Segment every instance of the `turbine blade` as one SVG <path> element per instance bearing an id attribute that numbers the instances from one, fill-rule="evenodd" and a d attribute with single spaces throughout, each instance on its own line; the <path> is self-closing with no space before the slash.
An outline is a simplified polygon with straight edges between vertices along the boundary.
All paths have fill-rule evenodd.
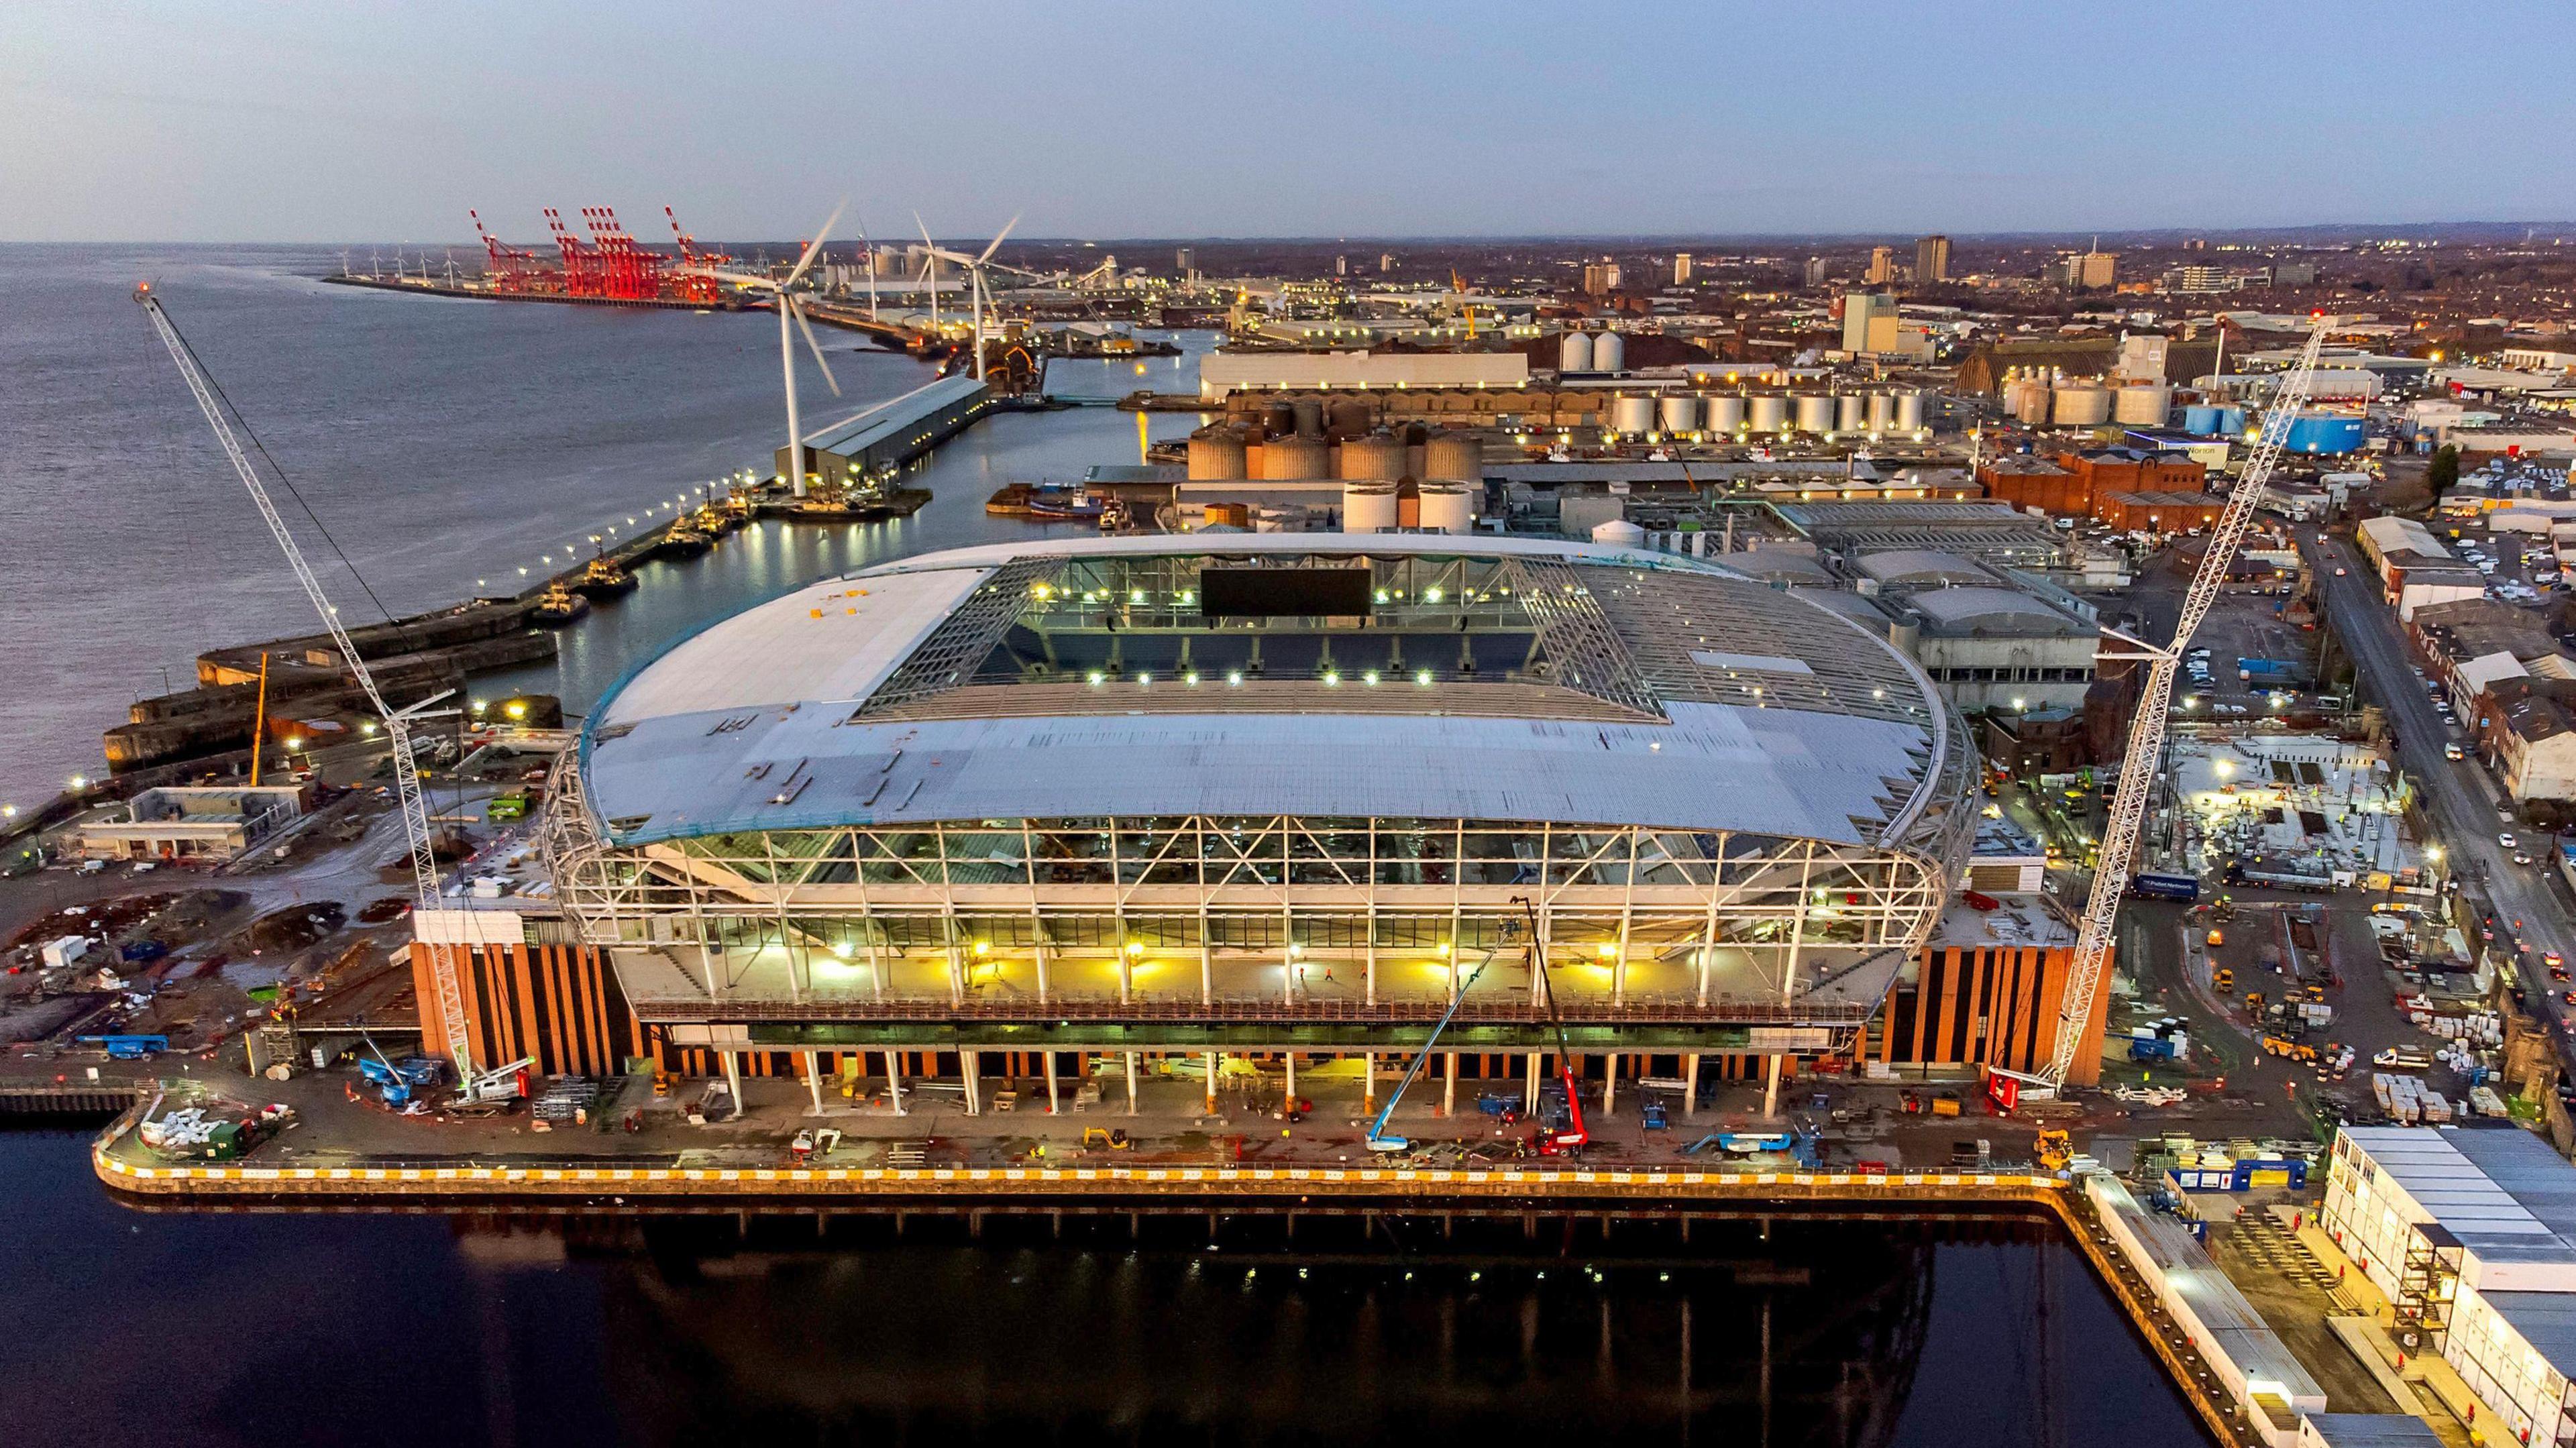
<path id="1" fill-rule="evenodd" d="M 821 249 L 848 204 L 845 198 L 834 210 L 809 244 L 785 281 L 785 285 L 791 285 L 803 275 Z"/>
<path id="2" fill-rule="evenodd" d="M 992 240 L 977 259 L 978 266 L 990 260 L 1004 240 L 1016 226 L 1020 216 L 1016 214 Z"/>
<path id="3" fill-rule="evenodd" d="M 841 391 L 822 349 L 806 318 L 801 304 L 792 298 L 786 298 L 788 309 L 793 316 L 806 344 L 826 379 L 828 385 L 835 396 L 839 396 Z"/>

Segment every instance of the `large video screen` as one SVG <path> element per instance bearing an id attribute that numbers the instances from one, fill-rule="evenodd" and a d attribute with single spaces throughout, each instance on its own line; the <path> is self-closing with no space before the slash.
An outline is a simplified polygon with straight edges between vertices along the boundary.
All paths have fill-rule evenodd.
<path id="1" fill-rule="evenodd" d="M 1198 589 L 1202 614 L 1211 618 L 1323 616 L 1358 616 L 1371 612 L 1372 572 L 1368 567 L 1323 567 L 1271 568 L 1210 566 L 1200 572 Z"/>

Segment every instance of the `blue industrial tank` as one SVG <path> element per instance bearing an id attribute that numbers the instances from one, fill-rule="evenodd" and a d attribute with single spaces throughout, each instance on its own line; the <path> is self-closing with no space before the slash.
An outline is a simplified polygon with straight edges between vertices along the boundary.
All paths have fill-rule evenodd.
<path id="1" fill-rule="evenodd" d="M 2183 408 L 2183 429 L 2192 435 L 2207 436 L 2218 432 L 2221 409 L 2215 405 L 2193 404 Z"/>
<path id="2" fill-rule="evenodd" d="M 2336 454 L 2357 451 L 2364 445 L 2365 431 L 2362 419 L 2332 414 L 2304 414 L 2291 421 L 2286 446 L 2289 451 L 2305 454 Z"/>
<path id="3" fill-rule="evenodd" d="M 2247 424 L 2245 409 L 2239 406 L 2221 406 L 2214 409 L 2217 415 L 2216 425 L 2213 429 L 2213 433 L 2233 436 L 2243 434 Z"/>

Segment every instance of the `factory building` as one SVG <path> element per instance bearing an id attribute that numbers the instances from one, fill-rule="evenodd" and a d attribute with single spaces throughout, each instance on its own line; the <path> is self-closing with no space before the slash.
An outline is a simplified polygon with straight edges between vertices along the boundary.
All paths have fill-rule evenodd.
<path id="1" fill-rule="evenodd" d="M 1529 359 L 1516 352 L 1453 353 L 1281 352 L 1218 352 L 1199 360 L 1201 398 L 1217 403 L 1240 391 L 1274 392 L 1295 389 L 1327 391 L 1429 388 L 1515 389 L 1529 381 Z"/>
<path id="2" fill-rule="evenodd" d="M 1861 589 L 1895 620 L 1890 637 L 1911 654 L 1954 706 L 1967 713 L 2080 707 L 2094 677 L 2099 635 L 2094 623 L 2057 607 L 1992 570 L 1957 555 L 1933 550 L 1909 549 L 1861 554 L 1855 561 Z"/>
<path id="3" fill-rule="evenodd" d="M 2343 1127 L 2330 1154 L 2321 1225 L 2388 1300 L 2399 1345 L 2418 1352 L 2439 1352 L 2479 1398 L 2482 1430 L 2534 1445 L 2576 1443 L 2576 1174 L 2576 1169 L 2542 1138 L 2515 1125 L 2481 1127 Z"/>
<path id="4" fill-rule="evenodd" d="M 567 951 L 526 953 L 510 930 L 441 946 L 480 955 L 477 1018 L 555 1021 L 575 1002 L 621 1004 L 638 1029 L 585 1044 L 777 1074 L 959 1077 L 971 1112 L 987 1075 L 1106 1071 L 1109 1102 L 1157 1057 L 1212 1083 L 1226 1055 L 1370 1072 L 1371 1096 L 1454 1005 L 1437 1070 L 1449 1106 L 1457 1077 L 1513 1078 L 1533 1091 L 1561 1014 L 1584 1076 L 1606 1094 L 1641 1075 L 1690 1078 L 1851 1052 L 1962 876 L 1973 831 L 1974 745 L 1932 684 L 1887 638 L 1720 565 L 1520 538 L 1235 534 L 1221 542 L 1170 535 L 1001 545 L 903 559 L 773 599 L 678 646 L 603 700 L 555 775 L 545 827 Z"/>
<path id="5" fill-rule="evenodd" d="M 985 383 L 960 374 L 938 380 L 805 434 L 803 466 L 809 483 L 863 480 L 899 466 L 968 425 L 995 403 Z M 791 475 L 787 448 L 775 449 L 774 462 L 782 478 Z"/>

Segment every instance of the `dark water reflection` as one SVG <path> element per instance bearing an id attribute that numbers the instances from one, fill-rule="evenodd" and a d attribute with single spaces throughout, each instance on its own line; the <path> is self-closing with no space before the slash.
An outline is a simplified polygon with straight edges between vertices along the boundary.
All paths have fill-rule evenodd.
<path id="1" fill-rule="evenodd" d="M 0 1260 L 22 1391 L 0 1392 L 5 1442 L 694 1444 L 699 1443 L 1686 1443 L 1767 1445 L 2054 1445 L 2117 1438 L 2137 1447 L 2207 1441 L 2076 1255 L 2047 1224 L 2027 1218 L 1296 1213 L 942 1211 L 601 1216 L 144 1211 L 112 1201 L 86 1175 L 78 1136 L 0 1134 L 0 1188 L 18 1208 L 21 1249 Z"/>

